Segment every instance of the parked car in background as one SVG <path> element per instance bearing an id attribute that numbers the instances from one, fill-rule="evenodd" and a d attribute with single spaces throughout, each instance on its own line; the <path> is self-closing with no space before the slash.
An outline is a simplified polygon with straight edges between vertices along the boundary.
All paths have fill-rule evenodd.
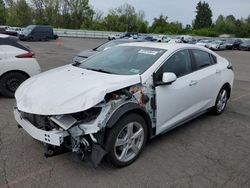
<path id="1" fill-rule="evenodd" d="M 19 39 L 21 40 L 32 41 L 45 41 L 57 39 L 58 37 L 55 33 L 54 35 L 53 29 L 52 27 L 44 25 L 30 25 L 23 30 L 22 34 L 19 35 Z"/>
<path id="2" fill-rule="evenodd" d="M 0 34 L 3 34 L 13 36 L 17 36 L 18 35 L 17 31 L 15 31 L 3 28 L 0 28 Z"/>
<path id="3" fill-rule="evenodd" d="M 217 40 L 216 40 L 212 41 L 212 42 L 207 44 L 207 47 L 212 50 L 225 50 L 227 46 L 225 42 L 226 41 Z"/>
<path id="4" fill-rule="evenodd" d="M 240 44 L 239 48 L 240 50 L 244 50 L 249 51 L 250 49 L 250 40 L 248 40 L 244 41 L 244 42 Z"/>
<path id="5" fill-rule="evenodd" d="M 165 36 L 162 35 L 153 35 L 153 38 L 156 39 L 157 42 L 162 42 L 163 41 L 163 37 Z"/>
<path id="6" fill-rule="evenodd" d="M 162 38 L 162 42 L 169 42 L 172 38 L 168 36 L 163 36 Z"/>
<path id="7" fill-rule="evenodd" d="M 232 45 L 232 49 L 234 50 L 238 50 L 240 48 L 240 44 L 244 43 L 243 42 L 241 39 L 238 39 L 234 40 L 234 41 Z"/>
<path id="8" fill-rule="evenodd" d="M 9 37 L 8 35 L 4 35 L 0 34 L 0 93 L 5 96 L 8 97 L 14 97 L 14 93 L 21 83 L 30 77 L 39 73 L 40 73 L 40 67 L 34 56 L 34 53 L 29 50 L 29 49 L 18 43 L 17 39 L 15 38 Z"/>
<path id="9" fill-rule="evenodd" d="M 23 30 L 23 28 L 17 27 L 8 27 L 10 28 L 6 29 L 6 31 L 17 32 L 17 35 L 21 34 Z"/>
<path id="10" fill-rule="evenodd" d="M 158 42 L 158 40 L 162 41 L 160 39 L 153 36 L 150 36 L 148 35 L 143 37 L 142 36 L 143 40 L 147 41 Z"/>
<path id="11" fill-rule="evenodd" d="M 233 49 L 233 45 L 235 41 L 234 39 L 229 39 L 225 41 L 226 47 L 226 49 L 232 50 Z"/>
<path id="12" fill-rule="evenodd" d="M 180 40 L 184 43 L 189 43 L 195 39 L 191 36 L 187 35 L 182 35 L 181 37 L 180 35 Z"/>
<path id="13" fill-rule="evenodd" d="M 206 47 L 208 47 L 208 44 L 212 42 L 211 40 L 201 40 L 197 42 L 196 45 Z"/>
<path id="14" fill-rule="evenodd" d="M 135 32 L 124 32 L 126 33 L 122 34 L 120 38 L 129 39 L 129 38 L 136 39 L 139 37 L 139 33 Z"/>
<path id="15" fill-rule="evenodd" d="M 148 140 L 166 132 L 211 110 L 217 115 L 223 113 L 231 93 L 234 77 L 232 66 L 226 59 L 203 47 L 185 44 L 169 44 L 145 42 L 122 44 L 101 52 L 79 64 L 71 64 L 45 72 L 26 81 L 19 87 L 15 95 L 16 101 L 14 112 L 17 123 L 31 136 L 44 144 L 48 148 L 44 156 L 51 157 L 57 155 L 62 149 L 80 154 L 83 158 L 90 159 L 96 167 L 105 155 L 112 164 L 118 167 L 124 167 L 134 162 L 139 156 Z"/>
<path id="16" fill-rule="evenodd" d="M 108 40 L 113 40 L 118 39 L 122 36 L 119 34 L 110 34 L 112 35 L 108 35 Z"/>
<path id="17" fill-rule="evenodd" d="M 76 63 L 80 62 L 93 55 L 97 53 L 105 50 L 117 45 L 125 43 L 136 42 L 141 42 L 144 40 L 140 39 L 116 39 L 118 40 L 114 40 L 107 42 L 106 42 L 97 47 L 93 49 L 87 50 L 82 51 L 75 56 L 73 60 Z"/>

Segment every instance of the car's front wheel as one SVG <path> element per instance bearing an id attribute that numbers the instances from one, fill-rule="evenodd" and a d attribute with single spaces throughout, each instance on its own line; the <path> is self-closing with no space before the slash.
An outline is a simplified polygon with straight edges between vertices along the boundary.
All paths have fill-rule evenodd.
<path id="1" fill-rule="evenodd" d="M 142 150 L 146 142 L 147 136 L 147 129 L 145 120 L 139 115 L 137 114 L 128 114 L 120 119 L 113 128 L 109 130 L 107 137 L 106 145 L 106 149 L 108 153 L 107 157 L 110 162 L 115 166 L 119 167 L 123 167 L 128 165 L 135 161 L 138 157 Z"/>
<path id="2" fill-rule="evenodd" d="M 228 89 L 226 87 L 222 87 L 217 97 L 213 112 L 214 112 L 214 114 L 218 115 L 222 113 L 223 113 L 223 112 L 225 109 L 227 104 L 229 93 L 228 94 Z"/>

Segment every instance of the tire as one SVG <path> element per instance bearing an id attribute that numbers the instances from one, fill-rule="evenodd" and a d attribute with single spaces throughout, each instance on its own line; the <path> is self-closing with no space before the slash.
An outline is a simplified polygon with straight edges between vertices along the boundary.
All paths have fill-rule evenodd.
<path id="1" fill-rule="evenodd" d="M 21 83 L 27 79 L 27 75 L 26 77 L 24 74 L 17 72 L 12 72 L 5 74 L 0 80 L 0 92 L 3 96 L 13 98 L 16 90 L 19 87 Z"/>
<path id="2" fill-rule="evenodd" d="M 145 121 L 140 115 L 131 113 L 122 117 L 115 125 L 114 127 L 109 130 L 108 131 L 106 139 L 105 146 L 107 153 L 107 158 L 110 163 L 116 167 L 124 167 L 129 165 L 135 161 L 139 156 L 142 151 L 147 139 L 147 126 Z M 128 130 L 130 130 L 133 132 L 128 132 Z"/>
<path id="3" fill-rule="evenodd" d="M 35 41 L 33 37 L 31 37 L 27 40 L 31 42 L 34 41 Z"/>
<path id="4" fill-rule="evenodd" d="M 218 115 L 222 114 L 224 111 L 226 107 L 229 96 L 229 95 L 227 87 L 222 87 L 220 91 L 217 96 L 215 105 L 213 109 L 213 114 Z"/>

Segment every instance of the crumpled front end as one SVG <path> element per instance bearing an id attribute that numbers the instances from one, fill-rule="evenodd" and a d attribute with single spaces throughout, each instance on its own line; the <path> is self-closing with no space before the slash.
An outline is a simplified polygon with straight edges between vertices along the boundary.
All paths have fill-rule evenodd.
<path id="1" fill-rule="evenodd" d="M 135 104 L 150 112 L 148 92 L 139 84 L 131 87 L 106 94 L 104 100 L 91 108 L 77 113 L 57 115 L 39 115 L 22 112 L 16 106 L 14 109 L 15 119 L 22 128 L 35 139 L 41 141 L 46 145 L 47 150 L 44 156 L 49 157 L 68 151 L 76 152 L 83 158 L 87 158 L 91 160 L 94 166 L 96 167 L 106 153 L 105 149 L 104 140 L 105 132 L 110 119 L 117 109 L 118 109 L 123 105 L 129 103 Z"/>

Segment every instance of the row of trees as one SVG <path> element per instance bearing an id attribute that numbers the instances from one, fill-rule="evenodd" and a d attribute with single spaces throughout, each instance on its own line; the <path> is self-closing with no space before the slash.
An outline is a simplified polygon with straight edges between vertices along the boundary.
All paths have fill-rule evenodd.
<path id="1" fill-rule="evenodd" d="M 142 11 L 136 11 L 134 7 L 128 4 L 125 4 L 119 7 L 112 9 L 111 8 L 105 17 L 103 12 L 99 10 L 96 10 L 90 5 L 88 0 L 10 0 L 0 0 L 0 25 L 20 26 L 23 27 L 32 24 L 46 24 L 57 28 L 86 29 L 116 31 L 131 31 L 144 33 L 151 32 L 149 33 L 168 34 L 191 34 L 209 36 L 215 36 L 226 33 L 234 35 L 238 37 L 250 37 L 250 16 L 246 19 L 236 19 L 232 14 L 225 17 L 221 14 L 214 24 L 212 20 L 212 11 L 208 3 L 204 2 L 199 2 L 196 7 L 196 16 L 192 24 L 184 26 L 179 22 L 169 22 L 168 17 L 162 14 L 155 19 L 150 27 L 145 18 L 145 13 Z"/>

